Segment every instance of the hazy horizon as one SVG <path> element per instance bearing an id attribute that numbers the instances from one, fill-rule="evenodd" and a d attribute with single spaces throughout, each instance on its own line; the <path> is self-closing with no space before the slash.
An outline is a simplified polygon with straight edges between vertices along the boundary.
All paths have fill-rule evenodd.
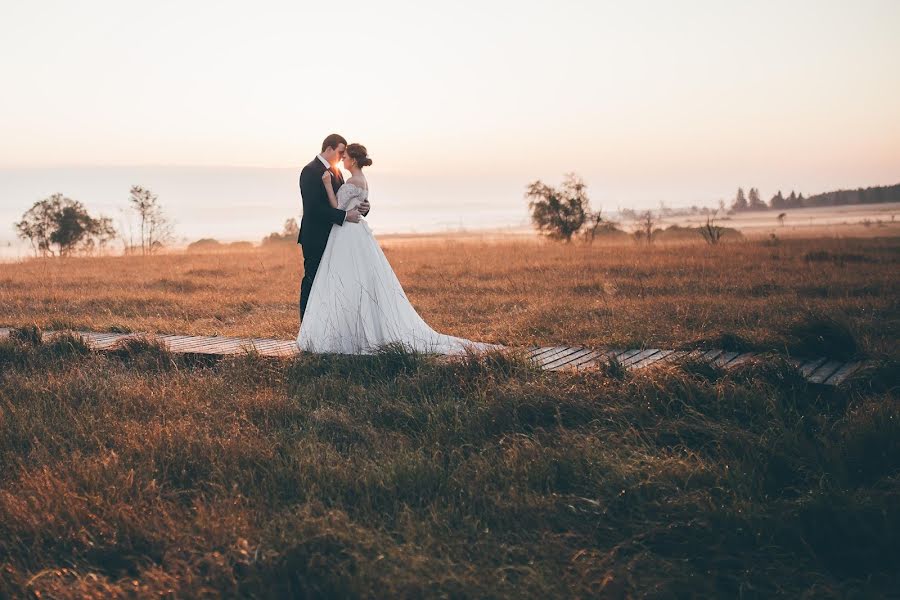
<path id="1" fill-rule="evenodd" d="M 210 237 L 230 237 L 233 225 L 247 225 L 246 239 L 255 239 L 300 212 L 295 173 L 315 154 L 324 135 L 335 131 L 367 145 L 375 163 L 368 173 L 373 185 L 371 222 L 376 231 L 439 230 L 455 223 L 468 227 L 503 221 L 514 227 L 527 217 L 524 187 L 535 178 L 557 184 L 565 172 L 576 171 L 586 179 L 593 204 L 606 210 L 714 204 L 731 198 L 738 186 L 759 188 L 765 200 L 779 190 L 809 193 L 900 183 L 900 3 L 892 0 L 724 3 L 707 0 L 630 3 L 570 0 L 540 6 L 501 1 L 434 6 L 403 0 L 370 3 L 350 1 L 334 6 L 265 1 L 254 4 L 162 1 L 144 5 L 95 0 L 74 4 L 53 0 L 38 4 L 17 3 L 0 8 L 7 30 L 0 40 L 0 67 L 7 92 L 0 97 L 0 241 L 12 238 L 11 221 L 40 199 L 59 191 L 102 213 L 125 203 L 130 184 L 151 186 L 180 223 L 179 234 L 190 237 L 208 222 Z M 258 208 L 251 223 L 241 205 Z"/>

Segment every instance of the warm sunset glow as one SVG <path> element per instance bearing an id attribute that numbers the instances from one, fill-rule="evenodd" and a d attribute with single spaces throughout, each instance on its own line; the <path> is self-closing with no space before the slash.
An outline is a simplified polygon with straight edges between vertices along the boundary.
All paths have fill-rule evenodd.
<path id="1" fill-rule="evenodd" d="M 574 0 L 551 3 L 485 2 L 426 3 L 407 1 L 321 3 L 159 2 L 137 4 L 100 0 L 75 3 L 58 1 L 4 5 L 0 58 L 5 93 L 0 96 L 0 172 L 35 167 L 232 166 L 296 169 L 313 157 L 323 136 L 335 130 L 366 145 L 377 159 L 370 173 L 383 181 L 374 193 L 406 209 L 432 201 L 454 209 L 447 221 L 485 209 L 521 206 L 526 182 L 539 178 L 555 181 L 572 169 L 583 175 L 595 199 L 606 207 L 709 204 L 733 194 L 738 185 L 758 186 L 767 197 L 779 189 L 813 192 L 900 182 L 900 3 L 890 0 L 735 3 L 706 0 L 632 3 Z M 17 215 L 39 196 L 61 190 L 34 186 L 0 189 L 0 201 Z M 296 192 L 292 176 L 284 179 L 284 206 L 294 207 Z M 76 190 L 86 202 L 114 203 L 114 197 Z M 286 210 L 273 210 L 272 223 L 280 222 Z M 435 196 L 458 185 L 452 196 Z"/>

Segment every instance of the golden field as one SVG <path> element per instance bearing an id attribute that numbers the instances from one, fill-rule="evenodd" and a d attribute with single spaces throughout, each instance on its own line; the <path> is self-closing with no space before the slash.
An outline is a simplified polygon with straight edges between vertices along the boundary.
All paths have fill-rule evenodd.
<path id="1" fill-rule="evenodd" d="M 480 240 L 476 238 L 399 239 L 382 242 L 385 252 L 416 309 L 436 330 L 473 339 L 515 346 L 565 344 L 605 347 L 669 347 L 715 339 L 732 333 L 754 347 L 783 348 L 785 332 L 795 320 L 809 313 L 840 319 L 853 330 L 864 350 L 876 354 L 891 352 L 900 331 L 898 320 L 900 238 L 756 240 L 730 242 L 711 247 L 699 242 L 646 246 L 627 241 L 616 244 L 551 243 L 531 238 Z M 302 273 L 299 247 L 288 245 L 245 252 L 27 261 L 0 265 L 0 326 L 18 326 L 35 323 L 44 328 L 294 338 L 298 327 L 298 289 Z"/>

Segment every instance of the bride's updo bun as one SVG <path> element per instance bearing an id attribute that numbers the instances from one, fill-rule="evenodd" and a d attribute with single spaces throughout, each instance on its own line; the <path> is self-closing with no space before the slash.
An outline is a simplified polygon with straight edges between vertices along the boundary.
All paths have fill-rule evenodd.
<path id="1" fill-rule="evenodd" d="M 347 154 L 356 162 L 359 167 L 364 167 L 371 166 L 373 163 L 372 159 L 368 157 L 366 146 L 356 143 L 351 143 L 346 148 Z"/>

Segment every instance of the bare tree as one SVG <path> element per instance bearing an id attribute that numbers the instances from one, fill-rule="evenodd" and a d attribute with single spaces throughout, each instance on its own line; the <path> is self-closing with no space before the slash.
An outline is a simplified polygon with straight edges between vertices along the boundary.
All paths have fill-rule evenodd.
<path id="1" fill-rule="evenodd" d="M 658 223 L 657 219 L 650 210 L 648 210 L 640 215 L 636 221 L 636 229 L 634 235 L 637 241 L 645 240 L 649 246 L 652 242 L 654 231 L 654 226 Z"/>
<path id="2" fill-rule="evenodd" d="M 582 234 L 587 242 L 592 244 L 596 236 L 601 233 L 610 229 L 614 225 L 611 223 L 607 223 L 602 217 L 602 211 L 600 210 L 589 213 L 587 217 L 587 222 L 584 230 Z"/>
<path id="3" fill-rule="evenodd" d="M 779 221 L 780 226 L 784 226 L 785 219 L 787 215 L 785 214 L 787 213 L 782 212 L 777 216 L 777 220 Z"/>
<path id="4" fill-rule="evenodd" d="M 163 212 L 157 196 L 148 189 L 138 186 L 131 186 L 129 202 L 139 219 L 139 234 L 140 246 L 142 255 L 152 254 L 174 240 L 172 223 Z"/>

